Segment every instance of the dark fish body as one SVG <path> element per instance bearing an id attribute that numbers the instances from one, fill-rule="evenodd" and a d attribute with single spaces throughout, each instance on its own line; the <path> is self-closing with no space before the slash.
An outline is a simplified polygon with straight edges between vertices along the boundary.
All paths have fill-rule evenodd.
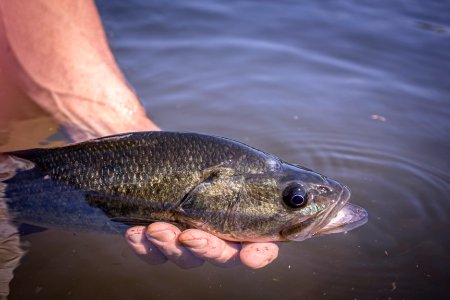
<path id="1" fill-rule="evenodd" d="M 160 132 L 141 132 L 112 136 L 52 149 L 34 149 L 7 153 L 16 161 L 31 161 L 34 165 L 21 168 L 12 178 L 5 181 L 4 193 L 10 212 L 17 220 L 43 226 L 54 226 L 88 230 L 121 231 L 124 224 L 146 224 L 155 220 L 169 221 L 183 225 L 203 229 L 229 240 L 250 241 L 304 239 L 318 233 L 347 202 L 350 193 L 345 187 L 310 170 L 288 164 L 271 155 L 230 139 L 194 133 Z M 307 200 L 298 206 L 298 199 Z M 296 203 L 288 202 L 295 198 Z"/>

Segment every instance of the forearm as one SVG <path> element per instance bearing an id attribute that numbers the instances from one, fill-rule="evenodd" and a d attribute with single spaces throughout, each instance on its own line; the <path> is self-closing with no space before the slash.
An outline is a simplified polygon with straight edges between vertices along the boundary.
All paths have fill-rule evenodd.
<path id="1" fill-rule="evenodd" d="M 69 132 L 78 140 L 125 131 L 159 129 L 146 116 L 134 93 L 127 85 L 110 51 L 94 2 L 83 0 L 67 0 L 53 1 L 35 0 L 33 1 L 0 1 L 0 13 L 2 21 L 0 29 L 2 48 L 7 48 L 1 59 L 1 64 L 6 67 L 17 83 L 31 98 L 68 128 Z"/>

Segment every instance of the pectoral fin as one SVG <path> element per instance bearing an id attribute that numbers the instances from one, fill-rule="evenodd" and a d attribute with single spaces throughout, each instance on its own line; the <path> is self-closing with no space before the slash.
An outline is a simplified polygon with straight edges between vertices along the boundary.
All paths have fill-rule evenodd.
<path id="1" fill-rule="evenodd" d="M 195 228 L 203 229 L 207 228 L 212 232 L 226 232 L 228 227 L 227 223 L 229 218 L 229 214 L 239 202 L 239 195 L 244 183 L 244 176 L 231 174 L 226 168 L 220 168 L 215 170 L 207 177 L 188 192 L 181 202 L 172 210 L 174 214 L 179 219 Z"/>

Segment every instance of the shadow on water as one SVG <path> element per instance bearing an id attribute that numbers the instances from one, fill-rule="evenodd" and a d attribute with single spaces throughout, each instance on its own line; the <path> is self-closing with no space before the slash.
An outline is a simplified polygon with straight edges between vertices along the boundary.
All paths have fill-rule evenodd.
<path id="1" fill-rule="evenodd" d="M 22 237 L 30 246 L 11 284 L 11 299 L 109 298 L 113 299 L 240 298 L 327 299 L 447 299 L 450 294 L 448 273 L 450 247 L 448 214 L 450 210 L 449 193 L 450 111 L 448 74 L 450 69 L 449 4 L 440 1 L 395 3 L 385 0 L 373 5 L 344 1 L 337 3 L 252 2 L 242 1 L 149 2 L 97 1 L 114 53 L 151 117 L 164 129 L 205 132 L 232 138 L 273 154 L 289 162 L 304 165 L 348 185 L 352 191 L 351 202 L 368 209 L 370 221 L 362 227 L 345 235 L 325 236 L 303 242 L 282 244 L 280 257 L 268 267 L 254 271 L 243 268 L 221 269 L 207 264 L 195 270 L 181 270 L 170 264 L 154 267 L 143 264 L 128 249 L 122 237 L 57 230 L 50 230 Z"/>

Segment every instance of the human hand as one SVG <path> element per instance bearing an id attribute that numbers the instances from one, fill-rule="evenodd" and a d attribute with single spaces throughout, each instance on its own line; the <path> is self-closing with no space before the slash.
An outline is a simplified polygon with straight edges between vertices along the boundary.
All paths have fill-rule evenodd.
<path id="1" fill-rule="evenodd" d="M 174 225 L 162 222 L 156 222 L 151 224 L 147 227 L 143 226 L 130 227 L 125 234 L 126 240 L 136 254 L 143 260 L 152 265 L 164 264 L 168 259 L 181 268 L 192 268 L 200 266 L 206 261 L 218 266 L 224 267 L 228 267 L 242 264 L 254 269 L 261 268 L 272 262 L 278 255 L 279 248 L 277 244 L 272 242 L 256 243 L 237 243 L 226 241 L 206 232 L 196 229 L 190 229 L 182 231 Z"/>

